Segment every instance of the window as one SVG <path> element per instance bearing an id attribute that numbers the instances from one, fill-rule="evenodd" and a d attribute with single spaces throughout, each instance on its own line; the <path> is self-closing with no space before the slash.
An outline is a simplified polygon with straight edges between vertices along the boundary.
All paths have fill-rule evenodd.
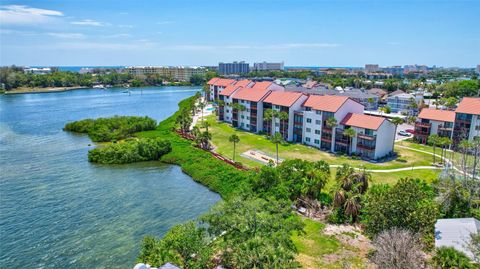
<path id="1" fill-rule="evenodd" d="M 306 121 L 307 123 L 311 123 L 312 122 L 311 118 L 307 118 Z"/>
<path id="2" fill-rule="evenodd" d="M 321 125 L 321 120 L 317 120 L 314 122 L 318 125 Z"/>
<path id="3" fill-rule="evenodd" d="M 249 124 L 246 124 L 246 128 L 249 128 Z"/>
<path id="4" fill-rule="evenodd" d="M 249 110 L 247 107 L 246 112 L 250 112 L 250 108 Z"/>
<path id="5" fill-rule="evenodd" d="M 316 114 L 319 115 L 321 115 L 321 111 L 320 110 L 316 110 Z"/>
<path id="6" fill-rule="evenodd" d="M 373 136 L 373 130 L 371 129 L 365 129 L 365 135 L 369 135 Z"/>
<path id="7" fill-rule="evenodd" d="M 226 111 L 228 114 L 230 112 L 228 108 Z"/>
<path id="8" fill-rule="evenodd" d="M 316 134 L 320 135 L 320 130 L 315 130 L 315 134 Z"/>
<path id="9" fill-rule="evenodd" d="M 244 123 L 241 123 L 241 127 L 244 127 Z"/>
<path id="10" fill-rule="evenodd" d="M 315 139 L 314 142 L 316 144 L 320 144 L 320 141 L 317 139 Z"/>
<path id="11" fill-rule="evenodd" d="M 310 133 L 311 132 L 311 128 L 306 128 L 306 132 Z"/>
<path id="12" fill-rule="evenodd" d="M 305 137 L 305 141 L 308 142 L 310 142 L 311 139 L 309 137 Z"/>
<path id="13" fill-rule="evenodd" d="M 306 107 L 305 110 L 307 111 L 311 111 L 311 108 L 310 107 Z"/>
<path id="14" fill-rule="evenodd" d="M 280 124 L 277 122 L 275 124 L 276 127 L 279 127 Z"/>
<path id="15" fill-rule="evenodd" d="M 248 116 L 245 118 L 248 120 L 251 118 Z"/>
<path id="16" fill-rule="evenodd" d="M 244 117 L 245 116 L 241 115 L 241 118 L 244 119 Z"/>

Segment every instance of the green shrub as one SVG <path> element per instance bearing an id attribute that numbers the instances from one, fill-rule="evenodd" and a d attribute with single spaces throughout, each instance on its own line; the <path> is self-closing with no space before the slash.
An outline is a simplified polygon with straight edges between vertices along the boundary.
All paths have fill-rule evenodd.
<path id="1" fill-rule="evenodd" d="M 366 231 L 369 235 L 374 236 L 385 230 L 396 227 L 419 232 L 425 237 L 433 237 L 434 224 L 439 213 L 437 206 L 434 200 L 435 195 L 431 186 L 419 179 L 414 179 L 402 178 L 392 187 L 385 185 L 374 185 L 367 193 L 364 199 L 364 203 L 362 213 L 362 221 L 365 225 Z"/>
<path id="2" fill-rule="evenodd" d="M 450 269 L 448 268 L 457 269 L 475 269 L 476 267 L 472 264 L 470 259 L 462 252 L 459 251 L 452 247 L 441 247 L 436 249 L 435 257 L 432 258 L 432 262 L 435 268 L 442 269 Z"/>
<path id="3" fill-rule="evenodd" d="M 64 130 L 79 133 L 87 133 L 92 141 L 97 142 L 109 142 L 124 139 L 132 135 L 137 132 L 143 131 L 154 130 L 157 124 L 155 120 L 148 117 L 126 116 L 116 116 L 109 118 L 87 119 L 73 122 L 65 124 Z"/>
<path id="4" fill-rule="evenodd" d="M 128 140 L 121 143 L 114 143 L 88 151 L 88 160 L 91 162 L 106 164 L 123 164 L 144 161 L 159 160 L 161 156 L 171 151 L 171 147 L 170 142 L 158 139 L 153 139 L 144 138 L 136 140 Z"/>

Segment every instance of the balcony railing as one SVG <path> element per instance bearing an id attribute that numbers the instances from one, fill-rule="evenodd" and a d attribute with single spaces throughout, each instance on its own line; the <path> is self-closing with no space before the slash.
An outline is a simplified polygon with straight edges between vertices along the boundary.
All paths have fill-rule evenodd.
<path id="1" fill-rule="evenodd" d="M 373 151 L 375 150 L 375 146 L 373 145 L 374 146 L 370 145 L 361 143 L 358 143 L 357 146 L 357 148 L 366 150 Z"/>
<path id="2" fill-rule="evenodd" d="M 376 140 L 376 136 L 375 135 L 359 134 L 356 136 L 360 139 L 362 139 L 372 141 Z"/>
<path id="3" fill-rule="evenodd" d="M 431 123 L 416 122 L 415 125 L 416 126 L 422 127 L 425 128 L 429 128 L 431 127 Z"/>
<path id="4" fill-rule="evenodd" d="M 440 131 L 452 131 L 453 129 L 453 127 L 449 127 L 439 126 L 438 129 Z"/>
<path id="5" fill-rule="evenodd" d="M 419 136 L 427 136 L 431 133 L 424 131 L 415 130 L 414 133 L 414 135 Z"/>

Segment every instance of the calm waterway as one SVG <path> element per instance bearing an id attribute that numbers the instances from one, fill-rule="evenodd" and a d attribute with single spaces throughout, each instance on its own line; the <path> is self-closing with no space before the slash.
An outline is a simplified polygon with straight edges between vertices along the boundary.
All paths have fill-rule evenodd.
<path id="1" fill-rule="evenodd" d="M 88 163 L 86 154 L 93 145 L 87 136 L 63 132 L 62 128 L 66 122 L 88 118 L 104 117 L 116 115 L 147 115 L 160 121 L 175 112 L 179 101 L 194 94 L 199 88 L 181 87 L 155 87 L 131 90 L 131 96 L 122 89 L 96 90 L 79 90 L 57 93 L 6 95 L 0 95 L 0 268 L 133 268 L 143 235 L 162 236 L 171 226 L 195 218 L 206 211 L 221 198 L 182 173 L 179 167 L 153 162 L 114 166 L 101 166 Z"/>

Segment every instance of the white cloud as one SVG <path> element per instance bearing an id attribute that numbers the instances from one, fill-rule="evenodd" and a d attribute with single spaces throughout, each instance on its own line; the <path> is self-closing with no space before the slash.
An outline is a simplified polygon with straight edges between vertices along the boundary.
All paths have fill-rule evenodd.
<path id="1" fill-rule="evenodd" d="M 35 8 L 23 5 L 5 5 L 0 7 L 0 22 L 3 24 L 33 24 L 46 23 L 51 22 L 54 18 L 63 16 L 62 12 L 54 10 Z"/>
<path id="2" fill-rule="evenodd" d="M 45 33 L 48 35 L 54 37 L 66 39 L 82 39 L 86 37 L 84 34 L 78 33 L 56 33 L 50 32 L 52 33 Z"/>
<path id="3" fill-rule="evenodd" d="M 102 26 L 106 26 L 106 24 L 101 22 L 89 19 L 83 19 L 85 20 L 75 21 L 71 22 L 71 24 L 77 25 L 94 26 L 100 27 Z"/>
<path id="4" fill-rule="evenodd" d="M 119 28 L 133 28 L 133 25 L 118 25 Z"/>
<path id="5" fill-rule="evenodd" d="M 103 36 L 103 38 L 125 38 L 133 36 L 131 34 L 121 33 L 120 34 L 116 34 L 108 35 Z"/>
<path id="6" fill-rule="evenodd" d="M 166 46 L 165 48 L 169 49 L 180 50 L 278 50 L 301 49 L 309 49 L 332 48 L 340 46 L 340 44 L 332 43 L 281 43 L 279 44 L 275 44 L 255 45 L 245 44 L 223 45 L 218 46 L 212 45 L 188 44 Z"/>
<path id="7" fill-rule="evenodd" d="M 156 23 L 159 25 L 163 25 L 176 23 L 173 21 L 160 21 Z"/>

